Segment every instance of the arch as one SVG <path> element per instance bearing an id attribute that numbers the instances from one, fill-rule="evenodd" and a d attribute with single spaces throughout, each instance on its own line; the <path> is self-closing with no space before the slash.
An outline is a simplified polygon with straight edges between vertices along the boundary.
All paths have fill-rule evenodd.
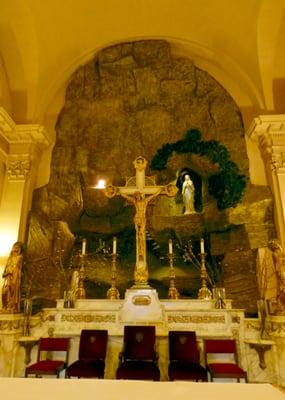
<path id="1" fill-rule="evenodd" d="M 8 80 L 7 74 L 4 62 L 2 57 L 0 53 L 0 103 L 10 115 L 12 111 L 11 108 L 11 95 Z"/>
<path id="2" fill-rule="evenodd" d="M 36 36 L 34 20 L 33 20 L 29 6 L 23 2 L 18 2 L 16 7 L 13 2 L 6 2 L 4 14 L 6 18 L 5 23 L 1 25 L 0 34 L 0 47 L 2 50 L 3 58 L 6 70 L 12 104 L 12 116 L 15 121 L 22 123 L 29 121 L 35 122 L 34 116 L 34 112 L 36 100 L 39 71 L 38 56 L 38 44 Z"/>
<path id="3" fill-rule="evenodd" d="M 65 91 L 73 73 L 81 66 L 90 61 L 95 54 L 104 48 L 121 43 L 139 40 L 150 40 L 161 39 L 169 42 L 178 56 L 182 56 L 190 58 L 196 66 L 207 71 L 211 75 L 229 92 L 239 107 L 244 106 L 262 108 L 264 105 L 262 95 L 252 80 L 239 64 L 228 55 L 217 50 L 200 43 L 176 37 L 148 36 L 150 37 L 143 36 L 139 37 L 131 37 L 122 39 L 87 49 L 85 53 L 73 59 L 65 69 L 61 69 L 51 82 L 38 104 L 36 112 L 37 119 L 41 121 L 45 120 L 45 113 L 53 116 L 58 115 L 64 103 L 64 97 Z"/>
<path id="4" fill-rule="evenodd" d="M 284 51 L 284 43 L 278 43 L 282 46 L 276 46 L 278 39 L 282 34 L 282 25 L 284 33 L 285 25 L 282 21 L 284 17 L 285 6 L 283 0 L 274 0 L 274 7 L 271 0 L 263 0 L 258 19 L 257 35 L 258 47 L 258 57 L 260 65 L 259 66 L 263 89 L 263 94 L 265 103 L 265 107 L 269 110 L 274 110 L 273 84 L 273 80 L 275 76 L 276 66 L 275 64 L 276 60 L 276 54 L 282 54 Z"/>

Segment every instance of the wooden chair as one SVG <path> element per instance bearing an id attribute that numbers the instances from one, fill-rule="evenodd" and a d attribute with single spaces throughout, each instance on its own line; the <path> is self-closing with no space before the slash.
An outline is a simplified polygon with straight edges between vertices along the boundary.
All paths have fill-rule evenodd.
<path id="1" fill-rule="evenodd" d="M 107 330 L 82 330 L 80 335 L 79 352 L 78 360 L 74 362 L 67 368 L 66 373 L 67 378 L 73 377 L 82 378 L 104 378 L 105 364 L 105 360 L 107 348 L 108 332 Z"/>
<path id="2" fill-rule="evenodd" d="M 238 364 L 238 357 L 236 349 L 236 341 L 233 339 L 209 339 L 204 341 L 204 347 L 205 361 L 206 367 L 209 372 L 211 382 L 215 378 L 233 378 L 240 382 L 240 379 L 244 379 L 247 383 L 247 374 Z M 209 361 L 209 357 L 210 355 L 213 359 L 213 355 L 217 356 L 222 354 L 223 356 L 227 355 L 232 357 L 232 361 Z"/>
<path id="3" fill-rule="evenodd" d="M 125 379 L 148 380 L 160 381 L 160 372 L 158 366 L 158 356 L 155 350 L 155 326 L 124 326 L 124 341 L 123 350 L 119 356 L 119 366 L 116 372 L 117 379 Z"/>
<path id="4" fill-rule="evenodd" d="M 170 381 L 177 380 L 207 381 L 207 372 L 205 368 L 200 365 L 200 357 L 195 331 L 169 331 L 169 360 L 168 373 Z"/>
<path id="5" fill-rule="evenodd" d="M 39 345 L 38 349 L 37 362 L 27 367 L 25 371 L 25 377 L 28 377 L 28 375 L 34 375 L 37 377 L 44 375 L 56 375 L 58 379 L 60 372 L 66 368 L 68 359 L 69 343 L 69 338 L 60 338 L 50 337 L 48 338 L 40 338 Z M 61 355 L 58 355 L 60 359 L 55 359 L 55 353 L 61 353 Z"/>

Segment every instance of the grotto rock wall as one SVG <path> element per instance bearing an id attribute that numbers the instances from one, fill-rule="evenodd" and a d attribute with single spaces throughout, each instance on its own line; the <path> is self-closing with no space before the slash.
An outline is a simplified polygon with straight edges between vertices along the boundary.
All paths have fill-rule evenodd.
<path id="1" fill-rule="evenodd" d="M 28 260 L 26 275 L 32 276 L 33 260 L 45 256 L 49 261 L 49 273 L 45 278 L 54 289 L 43 289 L 43 298 L 61 296 L 62 285 L 58 284 L 61 274 L 61 266 L 54 262 L 59 250 L 54 244 L 58 224 L 65 224 L 61 230 L 62 264 L 67 270 L 73 250 L 80 250 L 80 239 L 88 237 L 88 252 L 99 250 L 94 244 L 101 239 L 109 243 L 114 233 L 118 236 L 121 255 L 120 286 L 124 288 L 131 284 L 134 259 L 124 259 L 124 254 L 134 256 L 133 242 L 129 241 L 133 234 L 133 209 L 120 198 L 107 199 L 100 191 L 91 188 L 100 177 L 116 185 L 124 185 L 125 177 L 134 175 L 132 160 L 141 155 L 150 162 L 162 144 L 177 142 L 192 128 L 200 130 L 203 140 L 216 140 L 228 149 L 232 161 L 236 163 L 240 171 L 248 177 L 248 162 L 245 145 L 243 124 L 238 107 L 223 87 L 205 71 L 197 68 L 189 58 L 176 56 L 170 43 L 160 40 L 146 40 L 119 44 L 102 50 L 87 64 L 78 69 L 73 75 L 67 88 L 65 104 L 58 118 L 56 129 L 57 135 L 52 157 L 50 179 L 48 185 L 35 191 L 28 233 Z M 272 202 L 270 193 L 264 188 L 254 187 L 249 184 L 243 200 L 237 208 L 218 212 L 215 201 L 207 191 L 207 180 L 217 169 L 207 159 L 189 154 L 174 154 L 164 171 L 158 173 L 147 168 L 149 176 L 156 173 L 158 182 L 175 181 L 178 172 L 185 167 L 197 172 L 203 181 L 203 212 L 184 217 L 181 200 L 160 198 L 150 210 L 149 236 L 165 254 L 167 241 L 170 236 L 180 242 L 180 247 L 189 240 L 198 241 L 202 235 L 206 237 L 208 251 L 226 262 L 221 266 L 223 283 L 237 306 L 254 310 L 257 291 L 253 262 L 257 246 L 267 246 L 267 239 L 275 234 L 272 222 Z M 94 257 L 89 267 L 92 278 L 88 285 L 90 296 L 99 296 L 95 289 L 109 284 L 109 271 L 104 262 L 99 265 Z M 154 283 L 167 285 L 167 267 L 160 261 L 164 258 L 152 252 L 150 247 L 149 254 L 150 273 Z M 199 275 L 196 271 L 182 291 L 185 296 L 194 295 L 199 285 Z M 185 285 L 188 270 L 182 262 L 178 269 Z M 251 256 L 242 257 L 242 268 L 236 261 L 236 252 L 245 252 Z M 245 296 L 239 296 L 244 289 L 244 282 L 249 282 Z M 33 288 L 37 287 L 38 278 L 34 278 Z"/>

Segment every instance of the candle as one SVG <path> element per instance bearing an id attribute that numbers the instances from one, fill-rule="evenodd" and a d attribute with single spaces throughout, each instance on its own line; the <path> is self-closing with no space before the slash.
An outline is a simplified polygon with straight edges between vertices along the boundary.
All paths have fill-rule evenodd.
<path id="1" fill-rule="evenodd" d="M 115 237 L 113 237 L 113 254 L 116 254 L 117 250 L 117 238 Z"/>
<path id="2" fill-rule="evenodd" d="M 85 237 L 82 242 L 82 255 L 85 255 L 86 253 L 86 248 L 87 240 Z"/>
<path id="3" fill-rule="evenodd" d="M 171 238 L 169 241 L 169 254 L 172 254 L 173 252 L 173 244 Z"/>
<path id="4" fill-rule="evenodd" d="M 201 254 L 204 254 L 204 240 L 202 237 L 200 240 L 200 250 Z"/>

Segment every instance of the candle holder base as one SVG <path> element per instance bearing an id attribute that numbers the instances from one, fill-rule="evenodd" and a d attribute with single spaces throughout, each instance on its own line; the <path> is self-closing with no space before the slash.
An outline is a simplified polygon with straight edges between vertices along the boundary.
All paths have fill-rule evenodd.
<path id="1" fill-rule="evenodd" d="M 106 297 L 107 297 L 107 299 L 111 300 L 115 300 L 120 299 L 120 295 L 119 291 L 116 287 L 112 287 L 108 289 Z"/>
<path id="2" fill-rule="evenodd" d="M 169 269 L 169 279 L 170 283 L 168 293 L 168 298 L 171 299 L 179 299 L 180 295 L 178 290 L 175 286 L 175 270 L 173 265 L 174 263 L 174 256 L 172 246 L 172 240 L 169 240 L 169 252 L 168 256 L 170 268 Z"/>
<path id="3" fill-rule="evenodd" d="M 180 295 L 176 287 L 170 287 L 168 291 L 168 298 L 171 299 L 179 299 L 180 297 Z"/>
<path id="4" fill-rule="evenodd" d="M 212 298 L 212 294 L 211 290 L 206 287 L 201 287 L 199 290 L 198 295 L 198 299 L 205 300 L 211 300 Z"/>

